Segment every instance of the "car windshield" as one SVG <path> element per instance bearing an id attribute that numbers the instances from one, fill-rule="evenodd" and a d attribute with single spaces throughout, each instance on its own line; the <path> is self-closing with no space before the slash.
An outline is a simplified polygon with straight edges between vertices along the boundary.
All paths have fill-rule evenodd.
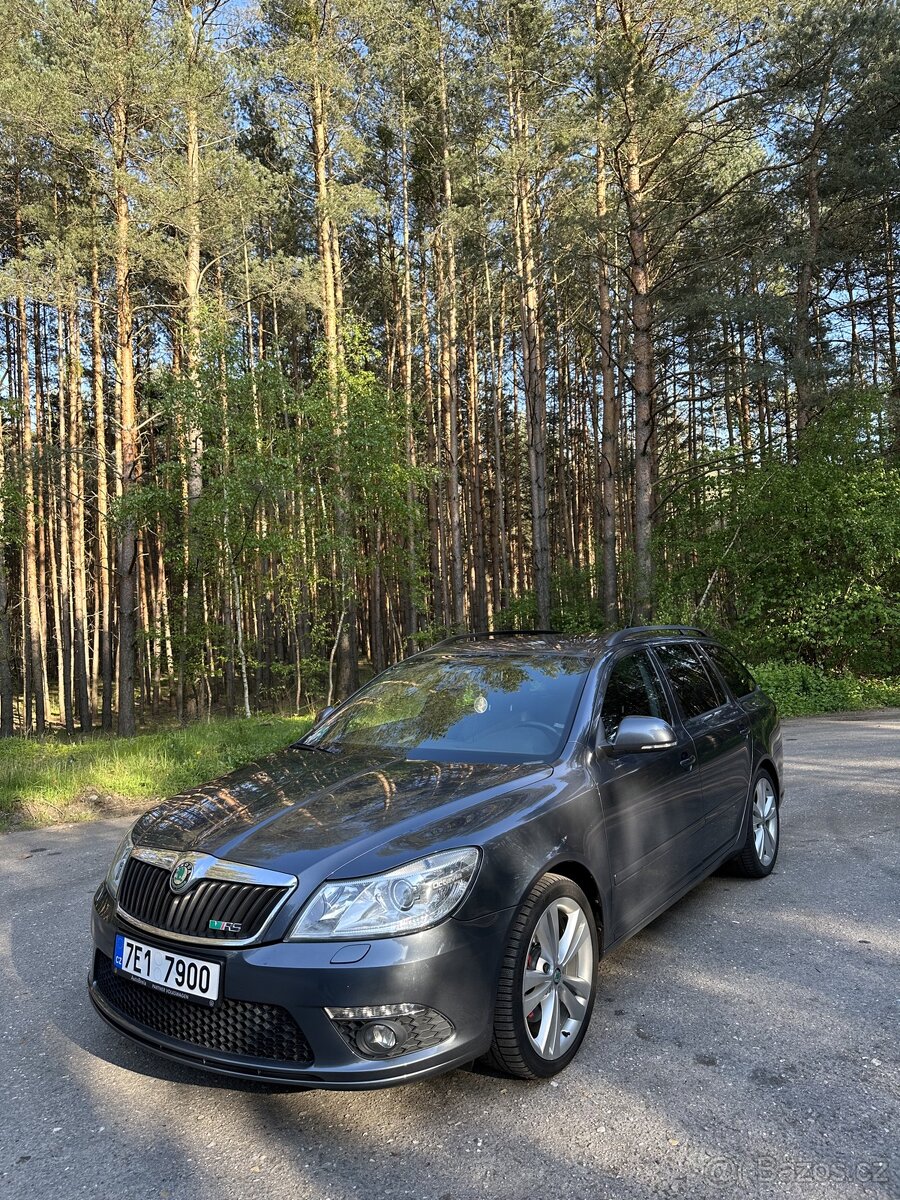
<path id="1" fill-rule="evenodd" d="M 567 737 L 591 662 L 577 656 L 549 655 L 542 656 L 473 654 L 464 658 L 437 654 L 410 659 L 377 677 L 311 733 L 303 743 L 326 750 L 383 751 L 408 758 L 444 761 L 511 763 L 554 760 L 559 755 Z"/>

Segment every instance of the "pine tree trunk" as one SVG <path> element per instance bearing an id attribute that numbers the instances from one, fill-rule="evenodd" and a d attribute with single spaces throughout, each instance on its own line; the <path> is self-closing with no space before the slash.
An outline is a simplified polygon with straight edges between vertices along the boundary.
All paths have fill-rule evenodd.
<path id="1" fill-rule="evenodd" d="M 201 161 L 198 109 L 193 91 L 203 32 L 195 27 L 193 10 L 187 0 L 182 0 L 182 17 L 185 41 L 185 58 L 187 69 L 185 117 L 185 262 L 183 280 L 183 360 L 188 383 L 186 408 L 183 419 L 185 466 L 183 497 L 183 582 L 181 648 L 179 672 L 179 703 L 181 720 L 197 714 L 197 679 L 192 677 L 190 689 L 186 690 L 185 674 L 188 664 L 188 648 L 200 644 L 199 631 L 205 627 L 199 607 L 203 580 L 199 549 L 194 532 L 194 514 L 202 495 L 204 443 L 201 416 L 203 399 L 200 371 L 200 352 L 201 214 L 200 203 Z M 196 666 L 203 675 L 205 670 L 191 659 L 190 665 L 193 676 Z"/>
<path id="2" fill-rule="evenodd" d="M 24 536 L 23 549 L 26 603 L 23 609 L 26 643 L 25 651 L 30 679 L 34 716 L 33 723 L 31 705 L 26 704 L 24 725 L 26 732 L 44 733 L 46 724 L 44 701 L 45 668 L 44 651 L 44 634 L 40 613 L 36 552 L 35 509 L 35 472 L 29 368 L 28 324 L 24 291 L 20 287 L 16 293 L 16 315 L 18 334 L 18 395 L 22 417 Z M 21 176 L 18 169 L 15 174 L 15 195 L 14 222 L 17 253 L 23 254 L 24 242 L 21 212 Z"/>
<path id="3" fill-rule="evenodd" d="M 449 110 L 444 36 L 439 14 L 437 33 L 439 44 L 439 92 L 441 139 L 442 222 L 435 255 L 445 303 L 442 310 L 439 300 L 440 328 L 440 383 L 444 416 L 444 433 L 448 458 L 448 514 L 450 553 L 450 592 L 452 627 L 459 631 L 465 624 L 462 534 L 460 511 L 459 377 L 457 269 L 454 231 L 452 227 L 453 211 L 453 196 L 450 159 Z"/>
<path id="4" fill-rule="evenodd" d="M 626 146 L 625 199 L 627 212 L 630 253 L 629 276 L 631 296 L 634 415 L 634 569 L 633 598 L 634 618 L 637 623 L 647 623 L 652 615 L 652 571 L 651 538 L 653 478 L 654 420 L 653 407 L 655 387 L 653 356 L 653 335 L 646 218 L 637 144 L 633 137 Z"/>
<path id="5" fill-rule="evenodd" d="M 490 353 L 492 427 L 494 460 L 493 469 L 494 492 L 492 514 L 495 530 L 493 565 L 495 573 L 494 596 L 494 611 L 504 609 L 510 600 L 510 575 L 505 486 L 505 459 L 503 450 L 505 417 L 503 387 L 505 292 L 501 285 L 498 317 L 499 327 L 495 341 L 495 335 L 491 272 L 486 256 L 484 264 L 488 317 L 488 338 Z"/>
<path id="6" fill-rule="evenodd" d="M 133 345 L 133 314 L 130 277 L 130 223 L 129 200 L 125 182 L 127 143 L 129 134 L 127 110 L 122 96 L 116 98 L 113 108 L 115 173 L 115 287 L 117 318 L 117 362 L 119 373 L 119 397 L 120 419 L 117 435 L 121 457 L 121 485 L 125 512 L 120 525 L 118 555 L 118 615 L 119 619 L 118 710 L 118 733 L 131 736 L 136 730 L 135 701 L 135 682 L 137 623 L 137 545 L 135 516 L 128 510 L 127 503 L 138 481 L 139 457 Z"/>
<path id="7" fill-rule="evenodd" d="M 885 313 L 888 336 L 888 357 L 890 374 L 889 421 L 889 440 L 888 451 L 900 457 L 900 369 L 898 369 L 898 339 L 895 258 L 895 241 L 894 228 L 886 205 L 883 216 L 884 234 Z"/>
<path id="8" fill-rule="evenodd" d="M 531 504 L 533 582 L 535 597 L 537 629 L 550 629 L 550 547 L 546 460 L 547 413 L 546 406 L 546 378 L 540 296 L 535 259 L 531 185 L 526 166 L 528 138 L 523 96 L 514 78 L 511 59 L 508 68 L 508 98 L 511 135 L 520 159 L 516 171 L 513 201 L 516 219 L 516 249 L 520 290 L 520 316 Z"/>
<path id="9" fill-rule="evenodd" d="M 76 301 L 73 295 L 67 318 L 69 341 L 68 381 L 69 387 L 69 466 L 68 472 L 72 570 L 72 620 L 74 697 L 81 732 L 91 732 L 92 716 L 88 684 L 87 595 L 85 552 L 85 488 L 83 452 L 82 448 L 83 418 L 81 390 L 80 343 L 80 326 Z"/>
<path id="10" fill-rule="evenodd" d="M 423 250 L 420 267 L 421 281 L 420 326 L 423 380 L 423 402 L 425 411 L 426 439 L 426 461 L 437 477 L 427 491 L 430 572 L 432 603 L 432 623 L 445 628 L 450 624 L 449 598 L 447 574 L 441 567 L 446 560 L 444 553 L 445 545 L 442 517 L 443 507 L 440 503 L 440 477 L 441 459 L 438 440 L 439 415 L 434 386 L 431 347 L 431 329 L 428 317 L 428 274 Z"/>
<path id="11" fill-rule="evenodd" d="M 410 244 L 410 215 L 408 177 L 408 137 L 405 87 L 401 87 L 401 114 L 402 243 L 403 253 L 402 303 L 402 367 L 407 465 L 411 476 L 417 465 L 413 404 L 413 369 L 414 363 L 412 321 L 412 266 Z M 407 524 L 407 569 L 408 577 L 403 586 L 403 601 L 405 648 L 407 654 L 415 653 L 418 618 L 416 602 L 418 567 L 417 533 L 415 519 L 416 491 L 412 476 L 407 486 L 407 503 L 409 512 Z"/>
<path id="12" fill-rule="evenodd" d="M 48 437 L 49 403 L 45 403 L 46 395 L 45 382 L 47 375 L 44 358 L 44 335 L 45 309 L 34 300 L 32 304 L 32 327 L 35 369 L 34 405 L 35 410 L 34 451 L 38 466 L 35 479 L 36 510 L 36 542 L 39 614 L 43 633 L 44 681 L 44 710 L 50 723 L 51 706 L 49 688 L 49 671 L 47 667 L 49 644 L 49 627 L 47 597 L 47 568 L 48 546 L 51 539 L 48 531 L 51 524 L 51 507 L 49 491 L 52 467 L 44 448 L 53 445 L 52 438 Z"/>
<path id="13" fill-rule="evenodd" d="M 14 730 L 14 698 L 12 674 L 12 650 L 9 614 L 9 591 L 6 552 L 7 540 L 5 502 L 6 475 L 5 470 L 6 454 L 3 423 L 0 419 L 0 738 L 12 737 Z"/>
<path id="14" fill-rule="evenodd" d="M 804 196 L 806 209 L 807 231 L 798 276 L 795 303 L 795 329 L 793 371 L 796 397 L 796 434 L 801 435 L 812 415 L 815 385 L 812 358 L 812 343 L 814 288 L 817 271 L 821 233 L 819 178 L 821 172 L 820 147 L 824 131 L 824 116 L 830 85 L 830 71 L 820 95 L 818 110 L 813 122 L 804 179 Z"/>
<path id="15" fill-rule="evenodd" d="M 97 241 L 92 240 L 91 276 L 91 329 L 92 399 L 94 412 L 96 459 L 96 543 L 95 568 L 99 583 L 97 608 L 95 619 L 98 637 L 99 671 L 101 690 L 101 725 L 104 730 L 112 729 L 113 669 L 110 622 L 112 590 L 108 512 L 109 507 L 108 492 L 106 429 L 102 334 L 102 312 Z M 97 199 L 93 199 L 94 211 Z"/>
<path id="16" fill-rule="evenodd" d="M 467 336 L 469 433 L 468 439 L 471 459 L 471 485 L 470 489 L 472 510 L 471 535 L 473 572 L 471 605 L 473 629 L 485 630 L 488 624 L 487 603 L 487 573 L 486 568 L 480 423 L 478 414 L 479 372 L 476 331 L 476 295 L 473 289 Z"/>
<path id="17" fill-rule="evenodd" d="M 598 229 L 598 255 L 597 274 L 600 364 L 602 399 L 602 419 L 599 468 L 601 496 L 602 602 L 604 621 L 607 628 L 614 628 L 618 622 L 618 593 L 616 527 L 616 494 L 618 475 L 618 430 L 619 416 L 617 410 L 612 345 L 613 330 L 609 280 L 609 253 L 606 228 L 607 211 L 606 164 L 598 133 L 596 148 L 596 210 Z"/>
<path id="18" fill-rule="evenodd" d="M 316 194 L 316 216 L 320 280 L 320 291 L 325 343 L 327 380 L 335 431 L 336 484 L 335 519 L 341 548 L 339 559 L 339 615 L 336 640 L 337 696 L 342 700 L 357 687 L 358 667 L 356 659 L 356 607 L 355 582 L 351 559 L 352 536 L 345 469 L 343 461 L 347 429 L 346 387 L 343 377 L 343 359 L 341 317 L 340 252 L 338 235 L 332 214 L 331 185 L 329 175 L 329 131 L 325 86 L 317 75 L 312 81 L 310 113 Z M 318 35 L 313 36 L 313 49 L 318 54 Z"/>

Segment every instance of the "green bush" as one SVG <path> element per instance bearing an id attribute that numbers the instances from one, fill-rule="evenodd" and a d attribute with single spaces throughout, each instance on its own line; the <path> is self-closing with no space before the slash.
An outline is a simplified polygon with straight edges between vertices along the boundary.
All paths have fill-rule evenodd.
<path id="1" fill-rule="evenodd" d="M 767 662 L 753 668 L 753 673 L 762 687 L 775 701 L 781 716 L 787 717 L 900 706 L 900 677 L 883 679 L 858 677 L 848 673 L 831 673 L 800 663 Z"/>
<path id="2" fill-rule="evenodd" d="M 751 660 L 806 663 L 825 672 L 849 672 L 862 677 L 896 677 L 900 672 L 900 467 L 896 458 L 877 453 L 872 430 L 877 425 L 878 397 L 865 393 L 834 393 L 805 433 L 796 458 L 787 463 L 773 458 L 737 471 L 731 459 L 713 458 L 705 465 L 716 486 L 702 485 L 689 504 L 682 492 L 661 515 L 656 534 L 656 618 L 703 625 Z"/>

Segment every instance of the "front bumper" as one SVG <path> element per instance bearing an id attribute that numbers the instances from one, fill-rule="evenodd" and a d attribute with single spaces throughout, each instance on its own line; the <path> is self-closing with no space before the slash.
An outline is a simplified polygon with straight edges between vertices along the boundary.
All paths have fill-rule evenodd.
<path id="1" fill-rule="evenodd" d="M 278 942 L 237 949 L 168 942 L 170 949 L 223 963 L 223 999 L 218 1013 L 172 997 L 149 1004 L 143 984 L 128 985 L 141 991 L 136 997 L 111 967 L 116 932 L 125 932 L 144 942 L 166 947 L 166 939 L 134 929 L 111 912 L 100 888 L 91 913 L 94 954 L 89 981 L 90 998 L 103 1019 L 134 1040 L 170 1058 L 222 1074 L 313 1088 L 362 1089 L 406 1083 L 467 1064 L 489 1050 L 496 983 L 514 909 L 506 910 L 470 923 L 451 919 L 422 933 L 361 943 L 321 942 Z M 402 1004 L 422 1005 L 447 1019 L 453 1030 L 439 1044 L 377 1061 L 356 1052 L 325 1009 Z M 256 1054 L 245 1053 L 237 1032 L 251 1024 Z M 164 1006 L 166 1020 L 156 1017 Z"/>

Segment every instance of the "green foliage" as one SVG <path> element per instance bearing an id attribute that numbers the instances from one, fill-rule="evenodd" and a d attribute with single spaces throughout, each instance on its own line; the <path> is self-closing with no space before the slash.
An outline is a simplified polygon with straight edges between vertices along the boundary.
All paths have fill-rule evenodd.
<path id="1" fill-rule="evenodd" d="M 900 469 L 871 447 L 874 440 L 872 396 L 837 392 L 801 440 L 796 462 L 772 461 L 741 471 L 721 456 L 711 458 L 690 504 L 684 497 L 661 525 L 657 545 L 660 619 L 697 623 L 710 627 L 737 646 L 749 661 L 798 660 L 825 670 L 851 670 L 859 674 L 892 675 L 900 671 Z"/>
<path id="2" fill-rule="evenodd" d="M 554 571 L 551 581 L 551 627 L 559 632 L 576 635 L 602 632 L 604 625 L 596 572 L 588 567 L 576 568 L 563 563 Z M 533 591 L 527 591 L 510 602 L 503 611 L 496 614 L 493 624 L 494 629 L 504 628 L 523 629 L 534 628 L 536 620 L 536 601 Z"/>
<path id="3" fill-rule="evenodd" d="M 120 739 L 110 736 L 96 737 L 79 742 L 57 741 L 11 740 L 0 743 L 0 828 L 11 825 L 43 825 L 66 820 L 79 820 L 141 807 L 212 779 L 300 738 L 311 723 L 308 717 L 286 718 L 267 717 L 248 720 L 220 720 Z"/>
<path id="4" fill-rule="evenodd" d="M 313 359 L 310 380 L 289 378 L 277 356 L 248 370 L 240 337 L 212 318 L 205 334 L 198 380 L 161 369 L 148 378 L 149 401 L 162 427 L 178 431 L 158 457 L 154 471 L 127 495 L 128 514 L 145 528 L 164 528 L 173 601 L 180 609 L 185 539 L 196 573 L 230 580 L 234 569 L 251 593 L 271 562 L 278 562 L 279 601 L 295 613 L 310 605 L 327 619 L 311 621 L 312 654 L 303 661 L 303 686 L 308 696 L 323 691 L 334 630 L 329 608 L 315 602 L 330 595 L 334 580 L 322 566 L 337 561 L 351 564 L 360 590 L 376 568 L 392 579 L 407 579 L 410 567 L 403 541 L 410 527 L 421 529 L 421 506 L 410 507 L 410 490 L 425 486 L 428 475 L 407 463 L 402 398 L 382 384 L 372 367 L 371 339 L 362 325 L 346 322 L 344 352 L 336 381 L 329 377 L 326 356 L 320 351 Z M 175 654 L 192 679 L 201 676 L 206 642 L 220 664 L 233 652 L 233 635 L 220 623 L 207 620 L 195 595 L 184 626 L 177 611 L 171 634 Z M 204 430 L 203 490 L 187 515 L 183 500 L 189 463 L 186 431 L 193 426 Z M 263 704 L 289 689 L 295 665 L 271 663 L 266 666 L 267 685 L 256 685 L 256 703 Z M 126 516 L 123 501 L 115 501 L 110 512 L 114 524 Z M 255 641 L 246 648 L 249 670 L 257 668 Z M 335 408 L 335 391 L 339 392 L 346 416 L 343 423 Z M 342 504 L 346 519 L 343 535 L 336 513 Z M 421 570 L 412 583 L 421 591 Z M 300 502 L 305 506 L 305 521 L 300 520 Z"/>
<path id="5" fill-rule="evenodd" d="M 870 678 L 854 676 L 848 672 L 826 672 L 802 663 L 768 662 L 753 668 L 753 674 L 762 687 L 775 701 L 781 717 L 789 717 L 900 706 L 900 676 L 889 678 Z"/>
<path id="6" fill-rule="evenodd" d="M 497 629 L 525 629 L 534 628 L 536 623 L 536 603 L 533 591 L 527 591 L 510 601 L 506 607 L 495 615 L 492 628 Z"/>

